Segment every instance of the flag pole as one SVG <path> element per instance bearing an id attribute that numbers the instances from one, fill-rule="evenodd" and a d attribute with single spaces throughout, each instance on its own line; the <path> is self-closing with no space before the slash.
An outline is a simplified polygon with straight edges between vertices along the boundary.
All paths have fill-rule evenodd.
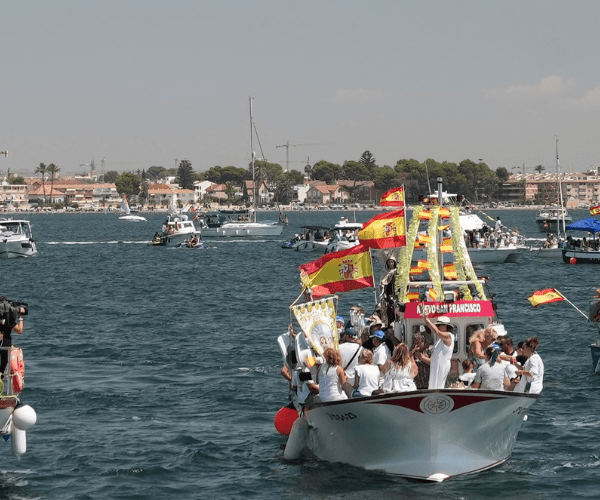
<path id="1" fill-rule="evenodd" d="M 564 296 L 559 290 L 555 289 L 558 294 L 568 303 L 581 314 L 589 321 L 590 321 L 589 317 L 582 311 Z"/>
<path id="2" fill-rule="evenodd" d="M 377 291 L 375 277 L 373 264 L 372 255 L 372 250 L 373 249 L 369 248 L 369 256 L 372 273 L 373 283 L 374 292 L 375 304 L 375 309 L 377 308 L 378 302 Z"/>

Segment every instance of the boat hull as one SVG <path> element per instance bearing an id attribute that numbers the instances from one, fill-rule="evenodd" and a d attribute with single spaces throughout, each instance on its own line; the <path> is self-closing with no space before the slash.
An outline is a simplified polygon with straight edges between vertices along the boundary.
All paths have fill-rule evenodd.
<path id="1" fill-rule="evenodd" d="M 490 263 L 517 263 L 527 247 L 522 247 L 508 246 L 510 247 L 488 248 L 468 248 L 468 251 L 470 259 L 473 264 Z M 413 261 L 428 259 L 426 251 L 420 250 L 415 250 L 413 254 Z M 444 263 L 449 263 L 454 261 L 454 253 L 444 253 Z"/>
<path id="2" fill-rule="evenodd" d="M 557 220 L 556 218 L 545 219 L 537 217 L 536 220 L 539 232 L 544 233 L 556 233 L 558 229 L 558 224 L 562 225 L 562 219 Z M 565 221 L 564 219 L 565 224 L 569 224 L 573 221 L 571 216 L 565 216 Z"/>
<path id="3" fill-rule="evenodd" d="M 458 475 L 478 472 L 502 463 L 509 457 L 528 409 L 537 399 L 537 395 L 498 391 L 483 391 L 448 389 L 391 394 L 319 404 L 308 407 L 304 413 L 309 429 L 306 446 L 319 458 L 331 462 L 338 462 L 417 479 L 439 481 Z"/>
<path id="4" fill-rule="evenodd" d="M 37 254 L 37 247 L 34 241 L 27 238 L 12 238 L 6 239 L 2 238 L 0 241 L 0 258 L 5 259 L 24 257 L 30 257 Z"/>
<path id="5" fill-rule="evenodd" d="M 283 230 L 283 225 L 277 224 L 268 224 L 248 222 L 249 223 L 226 223 L 218 227 L 210 227 L 202 229 L 202 237 L 236 237 L 259 236 L 279 236 Z"/>
<path id="6" fill-rule="evenodd" d="M 596 344 L 591 344 L 590 346 L 591 352 L 593 369 L 597 372 L 595 373 L 600 373 L 600 367 L 599 363 L 600 359 L 600 345 Z"/>
<path id="7" fill-rule="evenodd" d="M 571 263 L 571 259 L 574 258 L 576 264 L 600 264 L 600 251 L 592 251 L 570 250 L 562 250 L 562 256 L 563 262 L 567 263 Z"/>

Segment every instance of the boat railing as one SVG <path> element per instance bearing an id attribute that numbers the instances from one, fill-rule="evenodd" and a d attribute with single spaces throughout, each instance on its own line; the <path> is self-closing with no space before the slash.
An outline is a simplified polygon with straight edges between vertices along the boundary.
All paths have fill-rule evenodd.
<path id="1" fill-rule="evenodd" d="M 12 380 L 16 377 L 20 377 L 20 381 L 21 387 L 23 383 L 24 367 L 22 367 L 20 375 L 18 366 L 13 369 L 11 357 L 11 353 L 12 349 L 18 349 L 18 346 L 7 346 L 5 347 L 0 347 L 0 352 L 6 352 L 7 359 L 8 361 L 4 370 L 4 372 L 0 373 L 0 400 L 3 398 L 11 398 L 17 395 L 15 387 L 20 385 Z"/>

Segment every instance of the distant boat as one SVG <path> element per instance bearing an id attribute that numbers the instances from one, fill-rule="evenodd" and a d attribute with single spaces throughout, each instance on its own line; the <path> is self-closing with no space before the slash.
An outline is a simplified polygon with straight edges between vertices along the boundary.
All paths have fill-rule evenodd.
<path id="1" fill-rule="evenodd" d="M 163 224 L 162 231 L 154 234 L 151 242 L 151 246 L 184 247 L 192 248 L 203 247 L 199 240 L 200 236 L 200 232 L 196 228 L 193 220 L 188 220 L 188 216 L 176 209 L 176 194 L 173 193 L 169 206 L 169 211 L 167 219 Z"/>
<path id="2" fill-rule="evenodd" d="M 119 217 L 119 220 L 123 220 L 135 222 L 144 221 L 147 219 L 142 216 L 133 215 L 130 209 L 125 195 L 123 195 L 122 200 L 121 206 L 119 209 L 119 213 L 125 214 Z"/>

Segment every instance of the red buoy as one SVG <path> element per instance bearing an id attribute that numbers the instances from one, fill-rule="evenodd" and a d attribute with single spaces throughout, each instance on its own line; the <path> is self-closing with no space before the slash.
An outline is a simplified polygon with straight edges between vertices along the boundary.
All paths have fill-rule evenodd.
<path id="1" fill-rule="evenodd" d="M 274 418 L 274 424 L 277 431 L 282 435 L 289 436 L 293 425 L 295 421 L 299 416 L 298 412 L 291 404 L 280 409 L 276 414 Z"/>
<path id="2" fill-rule="evenodd" d="M 577 262 L 576 258 L 575 257 L 571 257 L 569 261 L 571 265 L 572 264 L 576 264 Z"/>

